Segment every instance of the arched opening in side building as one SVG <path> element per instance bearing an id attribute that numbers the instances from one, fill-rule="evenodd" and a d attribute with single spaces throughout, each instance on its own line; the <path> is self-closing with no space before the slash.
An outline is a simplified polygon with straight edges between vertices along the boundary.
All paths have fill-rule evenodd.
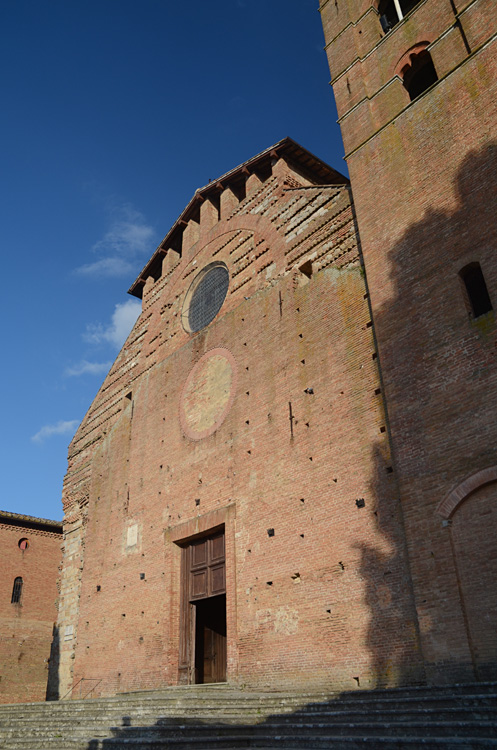
<path id="1" fill-rule="evenodd" d="M 468 637 L 476 680 L 497 680 L 497 557 L 496 550 L 497 528 L 497 482 L 477 488 L 457 507 L 451 519 L 451 539 Z"/>
<path id="2" fill-rule="evenodd" d="M 479 681 L 495 680 L 497 676 L 497 558 L 495 541 L 497 537 L 497 465 L 480 470 L 469 476 L 446 495 L 437 508 L 437 512 L 448 526 L 464 622 L 472 663 L 474 678 Z"/>

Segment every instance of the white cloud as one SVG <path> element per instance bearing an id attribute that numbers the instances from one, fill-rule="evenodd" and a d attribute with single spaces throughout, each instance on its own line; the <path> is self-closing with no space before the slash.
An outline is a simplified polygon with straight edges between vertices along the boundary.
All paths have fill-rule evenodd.
<path id="1" fill-rule="evenodd" d="M 151 247 L 155 231 L 146 221 L 142 213 L 138 211 L 128 204 L 112 205 L 112 201 L 108 201 L 108 209 L 110 216 L 110 227 L 102 239 L 98 240 L 92 247 L 93 252 L 104 257 L 92 263 L 84 264 L 76 269 L 75 273 L 89 277 L 96 277 L 109 276 L 116 277 L 128 275 L 136 271 L 135 264 L 136 259 L 147 252 L 151 256 Z"/>
<path id="2" fill-rule="evenodd" d="M 75 272 L 80 275 L 99 277 L 104 276 L 119 277 L 124 276 L 128 276 L 133 273 L 134 268 L 133 264 L 128 261 L 118 257 L 107 257 L 95 262 L 83 265 L 77 268 Z"/>
<path id="3" fill-rule="evenodd" d="M 31 437 L 32 441 L 40 443 L 54 435 L 61 435 L 74 432 L 79 423 L 78 419 L 68 421 L 60 421 L 55 424 L 43 426 L 36 434 Z"/>
<path id="4" fill-rule="evenodd" d="M 109 370 L 112 365 L 112 362 L 90 362 L 86 360 L 82 360 L 82 361 L 66 369 L 64 374 L 67 376 L 78 376 L 86 374 L 95 375 L 105 373 Z"/>
<path id="5" fill-rule="evenodd" d="M 100 324 L 89 324 L 83 337 L 87 342 L 97 344 L 108 342 L 119 349 L 126 339 L 141 311 L 141 303 L 137 300 L 127 300 L 126 302 L 116 305 L 110 324 L 106 326 Z"/>
<path id="6" fill-rule="evenodd" d="M 148 249 L 148 244 L 153 236 L 154 230 L 149 226 L 145 222 L 144 216 L 127 204 L 126 204 L 114 210 L 115 215 L 111 228 L 105 235 L 103 239 L 94 244 L 93 249 L 97 251 L 112 252 L 124 252 L 129 255 L 143 252 Z"/>

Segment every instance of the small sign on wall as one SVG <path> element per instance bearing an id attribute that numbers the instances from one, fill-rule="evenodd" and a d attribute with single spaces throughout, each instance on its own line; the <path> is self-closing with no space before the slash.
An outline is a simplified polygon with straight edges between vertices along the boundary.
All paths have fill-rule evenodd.
<path id="1" fill-rule="evenodd" d="M 129 526 L 127 530 L 126 545 L 127 547 L 131 547 L 136 546 L 138 539 L 138 524 L 134 524 Z"/>

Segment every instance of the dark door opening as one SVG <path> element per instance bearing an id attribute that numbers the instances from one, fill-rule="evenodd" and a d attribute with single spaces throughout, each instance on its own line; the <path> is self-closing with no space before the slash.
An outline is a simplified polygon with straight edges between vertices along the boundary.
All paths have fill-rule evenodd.
<path id="1" fill-rule="evenodd" d="M 203 599 L 194 603 L 195 615 L 195 684 L 226 682 L 226 595 L 221 595 Z"/>

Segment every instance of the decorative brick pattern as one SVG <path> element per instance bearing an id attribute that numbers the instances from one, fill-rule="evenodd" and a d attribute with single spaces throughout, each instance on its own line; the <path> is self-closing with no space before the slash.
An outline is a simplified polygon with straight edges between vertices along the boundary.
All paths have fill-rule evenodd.
<path id="1" fill-rule="evenodd" d="M 339 689 L 393 685 L 423 680 L 395 475 L 392 469 L 370 312 L 347 180 L 318 164 L 302 150 L 288 162 L 278 152 L 266 174 L 251 182 L 249 195 L 233 206 L 242 172 L 235 170 L 220 180 L 220 206 L 232 206 L 225 219 L 203 226 L 201 213 L 199 239 L 169 274 L 145 285 L 143 311 L 70 446 L 68 472 L 64 486 L 66 538 L 59 629 L 73 628 L 62 645 L 60 677 L 62 692 L 83 679 L 100 679 L 96 691 L 103 695 L 175 684 L 190 677 L 180 664 L 181 590 L 181 543 L 224 524 L 226 547 L 227 672 L 229 682 L 255 685 L 330 686 Z M 207 353 L 227 348 L 236 362 L 237 383 L 230 393 L 229 408 L 200 439 L 190 439 L 180 422 L 180 404 L 189 375 Z M 208 327 L 191 336 L 181 325 L 182 304 L 194 273 L 213 261 L 225 263 L 230 273 L 230 290 L 220 312 Z M 187 398 L 195 406 L 208 396 L 202 377 L 197 394 L 190 381 Z"/>

